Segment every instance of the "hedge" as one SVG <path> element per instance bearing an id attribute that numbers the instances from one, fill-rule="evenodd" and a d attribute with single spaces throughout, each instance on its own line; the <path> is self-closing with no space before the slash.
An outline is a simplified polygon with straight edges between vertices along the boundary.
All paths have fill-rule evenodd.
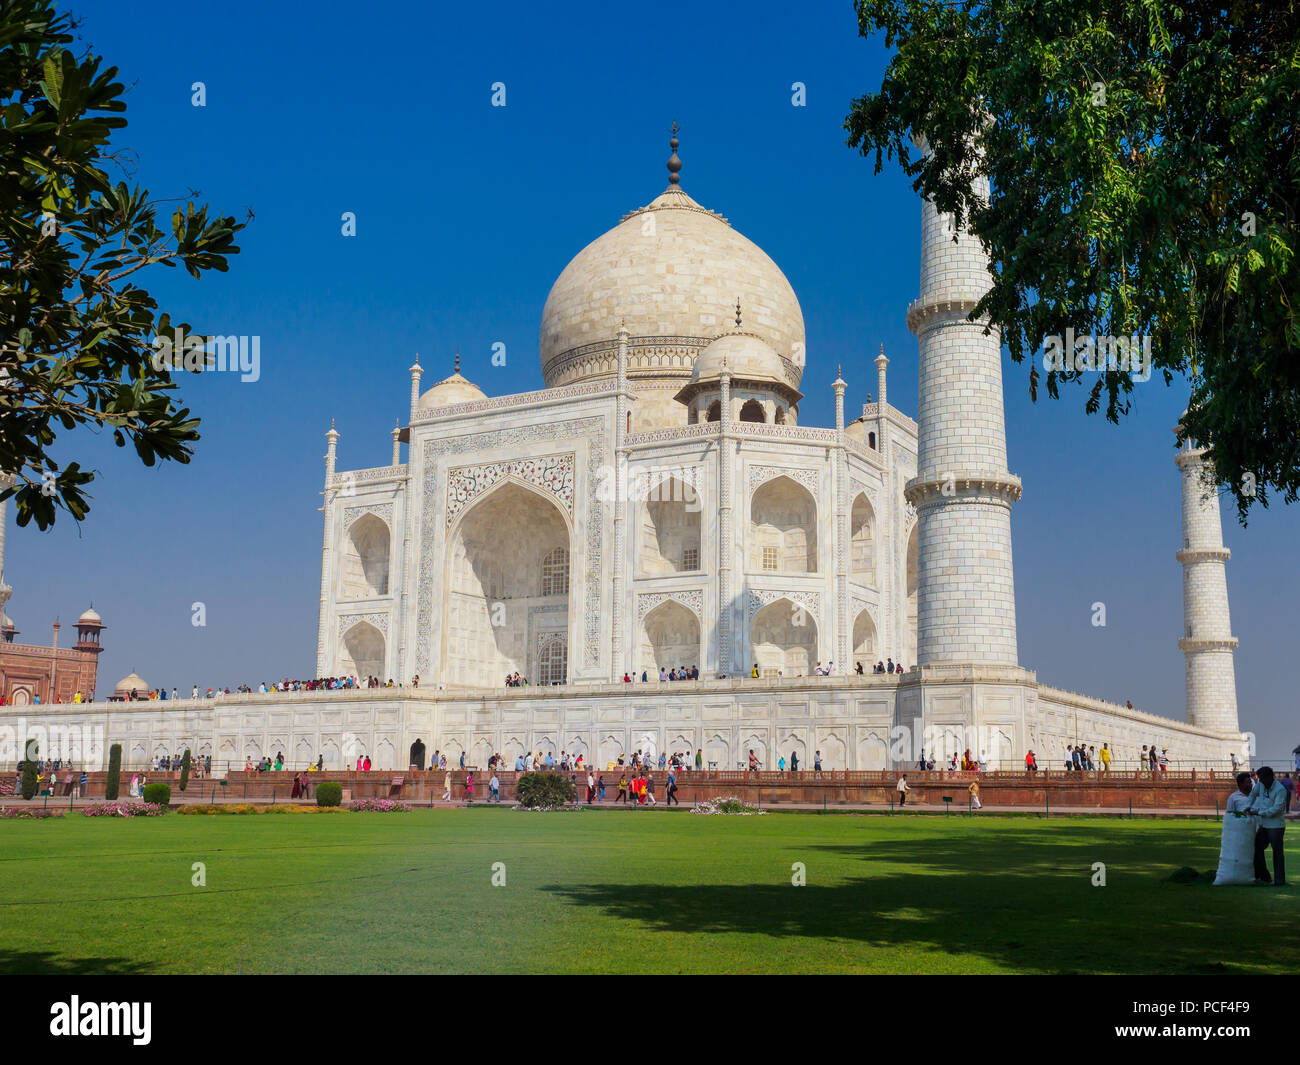
<path id="1" fill-rule="evenodd" d="M 105 800 L 111 802 L 118 799 L 120 788 L 121 764 L 122 749 L 120 744 L 113 744 L 110 749 L 110 753 L 105 788 Z"/>
<path id="2" fill-rule="evenodd" d="M 169 784 L 160 781 L 146 784 L 143 791 L 142 798 L 145 803 L 151 803 L 165 807 L 169 805 L 171 789 Z"/>
<path id="3" fill-rule="evenodd" d="M 35 796 L 38 785 L 39 770 L 38 757 L 39 752 L 36 742 L 29 739 L 24 749 L 24 758 L 22 764 L 22 773 L 21 792 L 23 799 L 30 800 Z"/>
<path id="4" fill-rule="evenodd" d="M 342 783 L 325 781 L 319 784 L 316 790 L 316 802 L 319 807 L 334 807 L 339 806 L 342 800 Z"/>

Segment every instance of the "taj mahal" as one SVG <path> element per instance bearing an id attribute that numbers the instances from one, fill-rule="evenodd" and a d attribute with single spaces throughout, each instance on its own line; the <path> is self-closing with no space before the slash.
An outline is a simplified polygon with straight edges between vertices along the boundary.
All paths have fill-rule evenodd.
<path id="1" fill-rule="evenodd" d="M 343 765 L 364 750 L 379 768 L 404 767 L 414 740 L 482 766 L 491 753 L 580 752 L 600 765 L 636 751 L 700 751 L 719 768 L 732 768 L 752 749 L 766 765 L 782 753 L 837 769 L 884 769 L 912 763 L 918 740 L 944 754 L 969 747 L 1010 769 L 1031 749 L 1052 765 L 1069 742 L 1107 743 L 1122 761 L 1148 743 L 1167 747 L 1174 761 L 1222 766 L 1241 748 L 1220 512 L 1197 449 L 1180 451 L 1184 542 L 1168 545 L 1184 568 L 1185 631 L 1169 635 L 1185 653 L 1187 718 L 1180 721 L 1046 686 L 1018 663 L 1011 516 L 1023 486 L 1008 468 L 999 333 L 967 318 L 988 287 L 988 263 L 978 241 L 922 203 L 920 292 L 904 314 L 917 340 L 920 392 L 915 418 L 890 405 L 884 348 L 851 406 L 844 376 L 811 383 L 800 301 L 778 266 L 759 247 L 684 191 L 674 135 L 667 188 L 578 252 L 551 287 L 539 325 L 542 390 L 490 397 L 445 356 L 431 388 L 418 357 L 410 369 L 407 423 L 393 429 L 390 466 L 345 470 L 336 426 L 327 432 L 316 675 L 393 679 L 395 688 L 220 696 L 213 700 L 41 707 L 42 719 L 100 726 L 129 762 L 185 745 L 226 763 L 283 752 L 291 764 Z M 810 426 L 799 418 L 805 388 L 833 391 L 834 425 Z M 699 680 L 660 684 L 660 670 L 698 668 Z M 899 673 L 873 673 L 887 659 Z"/>

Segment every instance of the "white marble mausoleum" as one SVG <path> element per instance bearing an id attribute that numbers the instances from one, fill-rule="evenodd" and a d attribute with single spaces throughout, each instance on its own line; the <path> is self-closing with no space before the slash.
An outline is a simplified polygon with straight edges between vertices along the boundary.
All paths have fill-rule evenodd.
<path id="1" fill-rule="evenodd" d="M 394 679 L 403 691 L 273 694 L 113 708 L 108 732 L 140 732 L 139 749 L 174 751 L 179 728 L 196 750 L 230 762 L 282 751 L 293 761 L 340 764 L 364 748 L 380 767 L 403 765 L 412 740 L 484 763 L 490 752 L 583 751 L 601 763 L 634 750 L 701 750 L 727 768 L 753 747 L 766 763 L 796 751 L 807 766 L 818 749 L 829 768 L 881 768 L 917 757 L 899 735 L 931 736 L 929 750 L 980 749 L 1009 768 L 1033 747 L 1043 766 L 1058 764 L 1066 742 L 1105 743 L 1127 760 L 1145 743 L 1168 747 L 1175 761 L 1227 763 L 1229 749 L 1241 749 L 1218 498 L 1203 490 L 1198 451 L 1183 452 L 1184 502 L 1188 721 L 1177 721 L 1043 686 L 1018 662 L 1010 516 L 1022 487 L 1007 465 L 999 333 L 966 318 L 989 284 L 981 245 L 923 204 L 920 295 L 904 313 L 918 340 L 920 395 L 916 420 L 889 404 L 884 350 L 850 410 L 846 380 L 810 381 L 801 306 L 780 268 L 756 245 L 682 189 L 674 138 L 668 188 L 579 251 L 553 284 L 540 318 L 541 391 L 490 396 L 456 369 L 427 389 L 419 360 L 411 367 L 408 417 L 395 430 L 389 467 L 342 470 L 339 431 L 328 432 L 316 674 Z M 834 425 L 812 426 L 799 417 L 805 388 L 833 390 Z M 698 666 L 701 681 L 658 684 L 659 670 Z M 872 677 L 873 664 L 892 658 L 906 673 Z M 826 378 L 837 357 L 818 351 L 810 361 Z M 843 365 L 862 365 L 862 353 L 844 353 Z M 530 686 L 504 687 L 517 672 Z"/>

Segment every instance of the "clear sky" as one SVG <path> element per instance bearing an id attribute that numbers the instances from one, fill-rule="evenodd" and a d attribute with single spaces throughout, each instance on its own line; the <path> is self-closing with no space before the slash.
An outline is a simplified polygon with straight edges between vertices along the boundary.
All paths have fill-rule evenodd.
<path id="1" fill-rule="evenodd" d="M 804 309 L 808 350 L 801 423 L 831 425 L 836 364 L 843 364 L 850 412 L 875 388 L 873 360 L 881 343 L 890 357 L 889 400 L 916 413 L 916 346 L 903 317 L 918 288 L 919 202 L 896 167 L 881 173 L 845 146 L 841 125 L 852 98 L 878 86 L 887 59 L 882 40 L 859 39 L 852 4 L 696 3 L 672 11 L 601 3 L 391 4 L 367 10 L 352 2 L 189 4 L 146 0 L 82 2 L 83 37 L 123 73 L 130 124 L 116 143 L 138 156 L 138 180 L 160 198 L 191 190 L 227 212 L 256 211 L 229 273 L 192 281 L 179 270 L 154 272 L 143 281 L 173 315 L 205 333 L 261 336 L 261 377 L 255 384 L 224 373 L 188 379 L 182 394 L 204 423 L 194 463 L 149 470 L 105 439 L 84 435 L 58 452 L 99 469 L 92 514 L 81 528 L 64 518 L 50 534 L 9 526 L 7 570 L 21 641 L 48 642 L 54 619 L 70 625 L 92 599 L 106 621 L 100 695 L 133 669 L 153 686 L 233 685 L 314 673 L 325 430 L 337 419 L 340 469 L 388 464 L 393 424 L 409 405 L 409 366 L 418 351 L 429 383 L 447 374 L 459 346 L 466 375 L 492 396 L 541 387 L 537 333 L 548 288 L 574 253 L 665 187 L 668 125 L 681 123 L 682 187 L 766 250 L 787 275 Z M 1188 392 L 1155 380 L 1138 388 L 1133 415 L 1119 427 L 1083 413 L 1083 392 L 1031 404 L 1025 366 L 1005 365 L 1009 464 L 1026 486 L 1013 517 L 1021 662 L 1046 683 L 1181 718 L 1184 710 L 1179 507 L 1172 429 Z M 1291 648 L 1300 584 L 1294 559 L 1300 513 L 1277 504 L 1243 529 L 1225 514 L 1241 722 L 1273 759 L 1300 741 L 1295 705 L 1300 659 Z M 344 211 L 356 212 L 357 236 L 340 235 Z M 506 84 L 506 107 L 491 107 L 493 82 Z M 1092 603 L 1106 603 L 1107 626 L 1092 626 Z M 495 342 L 506 344 L 507 367 L 489 364 Z M 205 83 L 206 107 L 191 106 L 193 82 Z M 206 604 L 206 627 L 191 625 L 193 603 Z M 793 83 L 806 85 L 806 107 L 792 106 Z"/>

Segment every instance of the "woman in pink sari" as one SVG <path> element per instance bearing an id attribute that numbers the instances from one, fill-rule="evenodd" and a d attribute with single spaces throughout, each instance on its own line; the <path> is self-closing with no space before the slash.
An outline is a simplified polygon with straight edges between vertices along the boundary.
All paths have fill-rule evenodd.
<path id="1" fill-rule="evenodd" d="M 466 798 L 467 802 L 472 803 L 473 799 L 474 781 L 473 783 L 472 771 L 466 774 L 465 789 Z"/>

